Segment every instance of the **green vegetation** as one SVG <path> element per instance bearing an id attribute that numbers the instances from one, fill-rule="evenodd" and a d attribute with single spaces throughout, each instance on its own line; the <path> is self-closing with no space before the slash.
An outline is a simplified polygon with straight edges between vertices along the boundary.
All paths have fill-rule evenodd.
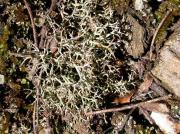
<path id="1" fill-rule="evenodd" d="M 159 8 L 156 12 L 155 14 L 158 21 L 159 22 L 163 19 L 167 12 L 169 11 L 171 12 L 166 19 L 163 25 L 160 29 L 157 36 L 155 43 L 157 44 L 161 44 L 163 42 L 167 35 L 167 28 L 168 28 L 170 24 L 172 24 L 173 21 L 175 16 L 180 16 L 180 9 L 179 4 L 180 6 L 180 0 L 168 0 L 166 1 L 161 4 L 160 4 Z"/>

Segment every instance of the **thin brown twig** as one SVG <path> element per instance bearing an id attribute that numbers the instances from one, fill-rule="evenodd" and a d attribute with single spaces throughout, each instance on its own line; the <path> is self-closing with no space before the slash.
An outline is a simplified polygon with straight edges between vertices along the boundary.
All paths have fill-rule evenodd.
<path id="1" fill-rule="evenodd" d="M 122 107 L 117 108 L 113 108 L 102 110 L 91 112 L 85 113 L 86 116 L 88 116 L 96 114 L 100 114 L 112 112 L 122 111 L 125 110 L 138 107 L 139 106 L 145 105 L 147 103 L 157 102 L 158 101 L 168 99 L 172 96 L 171 95 L 167 95 L 167 96 L 160 97 L 150 100 L 147 101 L 134 104 L 126 105 Z"/>
<path id="2" fill-rule="evenodd" d="M 33 111 L 33 116 L 32 114 L 33 122 L 33 130 L 34 134 L 37 134 L 36 121 L 36 106 L 35 108 L 36 104 L 34 104 Z"/>
<path id="3" fill-rule="evenodd" d="M 34 127 L 34 130 L 35 134 L 38 133 L 39 123 L 39 105 L 40 91 L 40 84 L 42 75 L 42 71 L 41 69 L 39 76 L 36 78 L 34 78 L 34 83 L 33 84 L 35 85 L 36 91 L 36 103 L 34 105 L 34 122 L 36 122 L 32 125 L 36 125 Z"/>
<path id="4" fill-rule="evenodd" d="M 156 29 L 151 42 L 150 49 L 150 60 L 152 60 L 152 56 L 153 46 L 155 42 L 157 35 L 160 29 L 164 23 L 167 17 L 170 15 L 171 11 L 169 11 L 171 10 L 167 11 L 164 17 L 159 24 L 157 28 L 158 29 Z"/>
<path id="5" fill-rule="evenodd" d="M 37 35 L 36 30 L 36 29 L 33 17 L 31 9 L 27 1 L 25 0 L 24 1 L 25 5 L 28 11 L 28 13 L 30 17 L 32 27 L 33 33 L 34 42 L 36 47 L 38 47 Z"/>
<path id="6" fill-rule="evenodd" d="M 145 109 L 141 106 L 137 107 L 139 108 L 139 110 L 149 122 L 151 124 L 153 124 L 153 120 L 152 119 L 150 116 L 150 115 L 146 109 Z"/>
<path id="7" fill-rule="evenodd" d="M 34 106 L 33 117 L 33 128 L 34 134 L 38 133 L 38 127 L 39 119 L 38 115 L 39 103 L 39 86 L 36 86 L 36 102 Z M 30 17 L 32 27 L 33 33 L 33 35 L 35 47 L 39 47 L 38 46 L 37 36 L 36 29 L 32 13 L 32 11 L 27 1 L 25 0 L 23 0 L 28 11 L 28 13 Z"/>

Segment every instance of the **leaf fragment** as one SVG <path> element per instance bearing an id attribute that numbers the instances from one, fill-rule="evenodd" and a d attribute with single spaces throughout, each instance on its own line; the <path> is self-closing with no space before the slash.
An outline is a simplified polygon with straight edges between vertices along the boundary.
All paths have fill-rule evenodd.
<path id="1" fill-rule="evenodd" d="M 150 75 L 146 75 L 145 78 L 144 82 L 142 83 L 141 84 L 139 87 L 138 91 L 139 93 L 146 92 L 148 91 L 153 81 L 153 79 Z"/>
<path id="2" fill-rule="evenodd" d="M 134 95 L 134 91 L 129 94 L 122 97 L 115 98 L 113 101 L 113 103 L 119 104 L 123 104 L 128 103 L 131 101 L 131 97 Z"/>
<path id="3" fill-rule="evenodd" d="M 145 105 L 140 106 L 149 111 L 151 111 L 163 113 L 168 113 L 169 111 L 169 110 L 166 104 L 160 103 L 154 102 L 156 103 L 148 103 Z"/>

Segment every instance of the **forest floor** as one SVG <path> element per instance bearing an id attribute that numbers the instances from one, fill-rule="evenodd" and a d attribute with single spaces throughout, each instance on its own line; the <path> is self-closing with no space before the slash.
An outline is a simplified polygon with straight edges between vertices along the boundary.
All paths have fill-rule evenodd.
<path id="1" fill-rule="evenodd" d="M 180 0 L 90 0 L 24 0 L 20 1 L 16 0 L 8 0 L 4 1 L 0 1 L 0 114 L 0 134 L 19 134 L 23 133 L 48 134 L 116 134 L 120 133 L 135 134 L 159 134 L 163 133 L 174 134 L 180 133 L 180 38 Z"/>

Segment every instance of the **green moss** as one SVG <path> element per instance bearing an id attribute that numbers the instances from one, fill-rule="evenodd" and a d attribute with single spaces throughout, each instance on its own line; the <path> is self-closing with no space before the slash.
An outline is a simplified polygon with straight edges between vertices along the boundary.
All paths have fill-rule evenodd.
<path id="1" fill-rule="evenodd" d="M 24 77 L 21 81 L 21 84 L 26 85 L 24 84 L 28 84 L 28 82 Z"/>
<path id="2" fill-rule="evenodd" d="M 168 10 L 171 11 L 172 11 L 172 16 L 179 16 L 180 14 L 180 6 L 179 8 L 180 4 L 180 0 L 168 0 L 164 2 L 159 6 L 159 8 L 155 13 L 156 17 L 158 21 L 161 21 Z"/>
<path id="3" fill-rule="evenodd" d="M 174 19 L 171 13 L 166 19 L 163 24 L 161 28 L 159 29 L 155 42 L 155 44 L 161 44 L 163 42 L 167 35 L 167 29 L 171 23 L 172 23 Z"/>
<path id="4" fill-rule="evenodd" d="M 8 48 L 7 41 L 9 38 L 10 33 L 9 29 L 7 25 L 5 25 L 2 30 L 2 35 L 0 37 L 0 56 L 6 56 L 4 55 L 8 53 L 7 52 Z"/>
<path id="5" fill-rule="evenodd" d="M 157 35 L 155 42 L 155 44 L 161 44 L 163 42 L 167 35 L 167 29 L 169 26 L 173 21 L 175 16 L 180 16 L 180 0 L 168 0 L 164 2 L 159 6 L 159 8 L 155 13 L 156 17 L 159 23 L 162 20 L 168 11 L 172 11 L 171 12 L 168 16 L 164 22 Z"/>
<path id="6" fill-rule="evenodd" d="M 8 56 L 7 57 L 8 46 L 7 41 L 9 38 L 10 33 L 9 29 L 7 25 L 6 25 L 0 30 L 2 30 L 2 34 L 0 36 L 0 58 L 1 56 L 0 61 L 0 72 L 1 74 L 5 74 L 6 68 L 6 63 L 5 62 Z"/>

